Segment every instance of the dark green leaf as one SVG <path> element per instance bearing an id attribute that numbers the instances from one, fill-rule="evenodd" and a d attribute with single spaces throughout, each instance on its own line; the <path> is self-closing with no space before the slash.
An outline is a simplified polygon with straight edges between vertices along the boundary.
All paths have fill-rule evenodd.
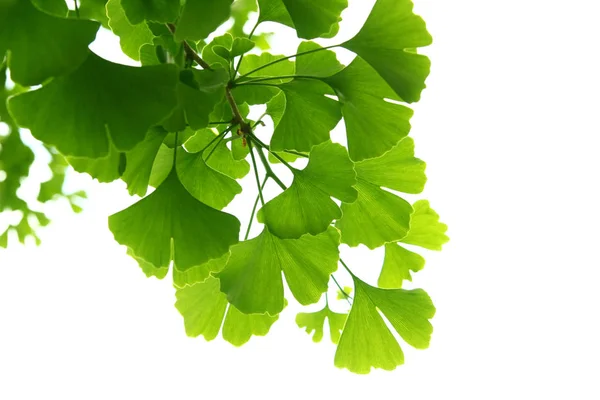
<path id="1" fill-rule="evenodd" d="M 135 25 L 145 21 L 143 20 L 158 22 L 173 22 L 178 18 L 180 7 L 180 0 L 121 0 L 123 8 L 130 22 Z"/>
<path id="2" fill-rule="evenodd" d="M 120 39 L 121 48 L 126 55 L 135 60 L 140 60 L 140 49 L 145 44 L 152 44 L 154 36 L 148 25 L 144 22 L 134 25 L 129 22 L 121 5 L 121 0 L 109 0 L 106 6 L 106 10 L 108 18 L 108 23 L 111 29 Z"/>
<path id="3" fill-rule="evenodd" d="M 181 16 L 177 25 L 176 36 L 177 40 L 201 40 L 207 37 L 217 28 L 229 18 L 231 11 L 231 5 L 234 0 L 187 0 L 183 8 Z"/>

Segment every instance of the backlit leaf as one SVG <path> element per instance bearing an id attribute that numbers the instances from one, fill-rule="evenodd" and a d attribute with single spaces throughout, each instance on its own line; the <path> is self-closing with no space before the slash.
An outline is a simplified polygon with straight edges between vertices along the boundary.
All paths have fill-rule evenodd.
<path id="1" fill-rule="evenodd" d="M 320 342 L 323 337 L 325 319 L 328 320 L 331 341 L 335 344 L 339 343 L 339 339 L 348 315 L 344 313 L 338 313 L 334 312 L 327 306 L 318 312 L 308 313 L 299 313 L 296 317 L 296 322 L 299 328 L 307 328 L 305 329 L 308 334 L 313 334 L 312 338 L 313 342 Z"/>

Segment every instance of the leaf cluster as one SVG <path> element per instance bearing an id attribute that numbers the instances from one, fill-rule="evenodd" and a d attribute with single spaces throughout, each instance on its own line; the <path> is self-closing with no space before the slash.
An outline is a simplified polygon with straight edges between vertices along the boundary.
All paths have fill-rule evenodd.
<path id="1" fill-rule="evenodd" d="M 366 374 L 374 367 L 390 370 L 405 362 L 399 339 L 418 349 L 429 345 L 435 308 L 423 289 L 404 290 L 401 285 L 424 266 L 424 260 L 410 245 L 438 251 L 447 240 L 446 227 L 424 199 L 411 204 L 400 195 L 422 193 L 426 180 L 424 162 L 415 156 L 415 144 L 410 135 L 411 104 L 419 100 L 429 71 L 429 59 L 416 50 L 432 42 L 423 20 L 413 13 L 411 0 L 377 0 L 363 27 L 353 39 L 325 48 L 311 39 L 335 37 L 348 0 L 80 0 L 70 12 L 63 0 L 0 2 L 0 53 L 17 85 L 40 87 L 20 93 L 7 93 L 7 109 L 14 127 L 28 128 L 33 136 L 62 155 L 76 171 L 87 173 L 101 182 L 124 181 L 130 194 L 142 197 L 137 203 L 109 217 L 109 229 L 147 275 L 161 279 L 171 272 L 177 292 L 177 308 L 184 318 L 186 333 L 212 340 L 221 332 L 224 339 L 239 347 L 253 336 L 265 336 L 291 298 L 306 307 L 325 300 L 322 310 L 297 314 L 297 324 L 321 340 L 327 319 L 331 341 L 337 344 L 335 366 Z M 340 245 L 385 248 L 385 261 L 376 287 L 360 279 L 340 257 Z M 268 35 L 254 35 L 257 27 L 268 20 L 292 28 L 303 41 L 293 55 L 270 54 L 266 50 Z M 119 37 L 123 52 L 141 65 L 136 68 L 112 63 L 87 49 L 102 24 Z M 243 189 L 238 181 L 250 173 L 260 195 L 248 206 L 250 225 L 244 231 L 237 216 L 224 210 Z M 339 297 L 352 306 L 347 313 L 328 299 L 330 286 L 340 288 Z M 331 48 L 342 47 L 357 55 L 349 65 L 342 65 Z M 33 158 L 25 149 L 14 164 L 23 169 L 10 175 L 21 176 Z M 345 130 L 344 144 L 332 142 L 331 131 L 341 123 Z M 347 273 L 353 281 L 353 290 L 341 287 L 334 274 Z M 291 171 L 292 181 L 286 184 L 275 172 L 275 163 Z M 227 34 L 215 37 L 211 34 L 231 17 L 235 21 Z M 265 105 L 266 113 L 254 122 L 248 118 L 252 106 Z M 250 12 L 259 12 L 255 27 L 247 35 L 244 30 Z M 263 192 L 266 184 L 276 184 L 281 193 L 269 200 Z M 257 220 L 262 232 L 250 239 L 251 225 Z M 273 132 L 263 129 L 265 117 L 273 121 Z"/>

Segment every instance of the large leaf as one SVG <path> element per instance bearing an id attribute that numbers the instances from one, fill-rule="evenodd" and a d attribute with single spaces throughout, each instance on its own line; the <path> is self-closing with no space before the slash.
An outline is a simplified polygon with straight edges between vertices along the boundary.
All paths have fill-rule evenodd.
<path id="1" fill-rule="evenodd" d="M 410 103 L 420 100 L 421 91 L 425 88 L 425 80 L 429 73 L 430 67 L 430 60 L 425 56 L 416 54 L 413 49 L 431 44 L 432 39 L 426 28 L 424 21 L 412 12 L 413 4 L 411 0 L 378 0 L 364 25 L 356 36 L 342 45 L 357 54 L 369 63 L 387 82 L 402 100 Z"/>
<path id="2" fill-rule="evenodd" d="M 109 0 L 106 5 L 106 11 L 108 18 L 108 23 L 111 29 L 120 39 L 121 48 L 126 55 L 135 60 L 140 60 L 140 49 L 145 44 L 152 44 L 154 36 L 148 25 L 144 22 L 134 25 L 125 17 L 125 12 L 121 6 L 121 0 Z"/>
<path id="3" fill-rule="evenodd" d="M 306 235 L 298 239 L 281 239 L 271 234 L 267 228 L 256 238 L 240 243 L 232 248 L 230 258 L 224 270 L 218 274 L 221 284 L 221 290 L 227 294 L 228 301 L 245 314 L 259 313 L 279 314 L 283 309 L 284 305 L 282 271 L 294 297 L 303 305 L 315 303 L 327 289 L 330 276 L 337 268 L 339 256 L 339 235 L 335 228 L 331 227 L 325 232 L 316 236 Z"/>
<path id="4" fill-rule="evenodd" d="M 204 282 L 178 290 L 176 294 L 177 298 L 176 307 L 184 319 L 185 328 L 188 336 L 195 337 L 202 335 L 208 341 L 213 340 L 218 334 L 222 327 L 222 335 L 225 340 L 236 346 L 244 345 L 252 336 L 265 336 L 279 316 L 271 316 L 267 314 L 256 314 L 250 315 L 244 314 L 228 303 L 224 294 L 219 291 L 219 279 L 209 278 Z"/>
<path id="5" fill-rule="evenodd" d="M 400 140 L 408 135 L 411 127 L 409 121 L 413 114 L 412 110 L 401 105 L 385 101 L 385 99 L 399 99 L 382 78 L 361 58 L 357 57 L 348 67 L 330 78 L 324 80 L 334 88 L 342 105 L 342 111 L 346 127 L 346 132 L 350 157 L 356 161 L 380 156 L 396 145 Z"/>
<path id="6" fill-rule="evenodd" d="M 357 200 L 351 204 L 343 203 L 342 208 L 343 217 L 335 223 L 342 233 L 342 242 L 352 246 L 356 246 L 362 243 L 373 249 L 390 242 L 394 242 L 403 239 L 409 231 L 411 215 L 413 211 L 411 205 L 400 197 L 379 187 L 385 187 L 407 193 L 419 193 L 423 189 L 426 179 L 425 172 L 425 163 L 419 159 L 414 157 L 414 143 L 411 138 L 405 138 L 394 148 L 379 158 L 369 159 L 356 163 L 355 167 L 358 183 L 356 187 L 358 194 Z"/>
<path id="7" fill-rule="evenodd" d="M 108 155 L 111 141 L 118 151 L 127 151 L 143 140 L 149 128 L 167 116 L 176 104 L 175 86 L 177 81 L 177 68 L 172 65 L 152 66 L 137 68 L 114 64 L 91 53 L 89 57 L 79 69 L 68 75 L 56 79 L 40 89 L 13 97 L 9 102 L 9 108 L 19 125 L 30 129 L 33 136 L 46 143 L 56 146 L 63 155 L 99 158 Z"/>
<path id="8" fill-rule="evenodd" d="M 131 248 L 135 255 L 159 268 L 168 266 L 172 258 L 179 270 L 184 271 L 212 259 L 218 258 L 228 252 L 230 246 L 238 242 L 240 223 L 235 217 L 212 208 L 201 202 L 188 193 L 173 170 L 168 177 L 153 193 L 126 209 L 109 217 L 109 227 L 113 233 L 116 241 Z"/>
<path id="9" fill-rule="evenodd" d="M 231 7 L 233 0 L 187 0 L 183 8 L 179 21 L 177 25 L 176 36 L 177 40 L 192 40 L 196 41 L 204 39 L 229 18 L 231 11 Z"/>
<path id="10" fill-rule="evenodd" d="M 28 86 L 39 84 L 51 77 L 60 76 L 75 70 L 88 56 L 88 45 L 94 40 L 100 24 L 86 20 L 76 20 L 59 18 L 45 13 L 34 7 L 29 0 L 20 0 L 16 1 L 0 1 L 0 59 L 8 49 L 11 53 L 9 59 L 9 65 L 12 80 L 23 85 Z"/>
<path id="11" fill-rule="evenodd" d="M 122 5 L 129 20 L 132 24 L 139 24 L 145 20 L 157 22 L 172 22 L 176 20 L 179 14 L 180 6 L 180 0 L 122 0 Z"/>
<path id="12" fill-rule="evenodd" d="M 383 289 L 370 286 L 353 276 L 355 287 L 354 302 L 339 342 L 335 357 L 335 366 L 342 368 L 346 368 L 353 372 L 362 374 L 370 372 L 371 367 L 392 370 L 404 362 L 404 355 L 398 343 L 386 325 L 379 311 L 383 314 L 405 342 L 414 347 L 420 349 L 428 347 L 432 331 L 432 327 L 429 321 L 435 314 L 435 309 L 429 297 L 423 290 Z"/>
<path id="13" fill-rule="evenodd" d="M 348 7 L 348 0 L 258 0 L 260 12 L 259 19 L 260 22 L 269 21 L 277 22 L 291 27 L 296 29 L 298 37 L 306 39 L 311 39 L 319 37 L 329 37 L 335 35 L 339 29 L 338 25 L 341 20 L 341 12 Z"/>
<path id="14" fill-rule="evenodd" d="M 312 53 L 301 55 L 296 58 L 296 74 L 306 76 L 311 76 L 323 78 L 331 76 L 341 71 L 344 67 L 338 60 L 335 52 L 328 50 L 318 50 L 323 48 L 319 44 L 312 42 L 303 42 L 298 46 L 297 54 L 314 51 Z"/>
<path id="15" fill-rule="evenodd" d="M 259 219 L 265 223 L 273 234 L 283 238 L 297 238 L 307 233 L 315 235 L 325 231 L 332 221 L 341 217 L 342 213 L 340 209 L 330 197 L 334 197 L 346 202 L 350 203 L 357 199 L 357 191 L 353 187 L 356 183 L 356 176 L 353 166 L 344 147 L 328 141 L 320 145 L 313 147 L 307 167 L 303 170 L 293 170 L 294 176 L 294 181 L 290 187 L 265 205 L 259 212 Z"/>
<path id="16" fill-rule="evenodd" d="M 297 79 L 291 82 L 280 85 L 285 101 L 279 98 L 280 102 L 284 101 L 284 112 L 275 114 L 271 113 L 276 127 L 271 142 L 271 147 L 273 151 L 292 150 L 303 152 L 310 152 L 313 146 L 320 144 L 330 139 L 330 133 L 340 120 L 342 116 L 339 102 L 324 96 L 330 92 L 330 87 L 320 81 L 312 80 Z"/>

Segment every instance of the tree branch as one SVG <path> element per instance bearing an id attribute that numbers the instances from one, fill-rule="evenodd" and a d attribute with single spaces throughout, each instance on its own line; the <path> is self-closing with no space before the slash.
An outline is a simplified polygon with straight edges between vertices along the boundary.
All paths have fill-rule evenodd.
<path id="1" fill-rule="evenodd" d="M 204 69 L 208 70 L 212 70 L 212 69 L 209 64 L 204 61 L 191 47 L 184 39 L 183 43 L 184 49 L 186 54 L 188 58 L 193 60 Z M 168 27 L 171 32 L 171 33 L 175 34 L 176 26 L 173 24 L 167 24 Z"/>

